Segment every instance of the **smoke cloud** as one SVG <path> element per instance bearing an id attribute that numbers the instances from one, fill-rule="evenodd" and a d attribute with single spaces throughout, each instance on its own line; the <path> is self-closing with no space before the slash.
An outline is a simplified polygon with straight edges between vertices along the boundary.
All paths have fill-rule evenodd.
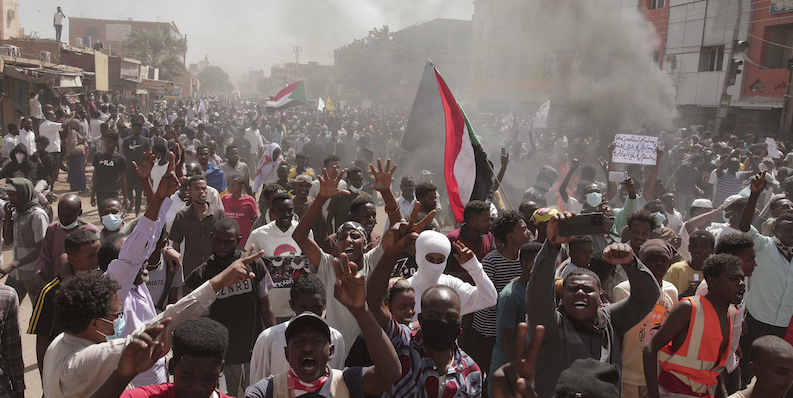
<path id="1" fill-rule="evenodd" d="M 634 130 L 645 125 L 661 128 L 670 128 L 676 115 L 674 102 L 675 94 L 673 83 L 666 73 L 659 69 L 652 56 L 657 39 L 653 29 L 634 8 L 626 8 L 618 1 L 536 0 L 538 9 L 547 13 L 545 28 L 547 40 L 539 40 L 531 44 L 540 47 L 538 51 L 546 56 L 546 73 L 557 74 L 560 83 L 553 94 L 553 104 L 563 104 L 559 120 L 571 121 L 574 127 L 600 130 L 601 134 L 610 135 L 616 130 Z M 548 56 L 556 58 L 556 62 L 548 62 Z"/>

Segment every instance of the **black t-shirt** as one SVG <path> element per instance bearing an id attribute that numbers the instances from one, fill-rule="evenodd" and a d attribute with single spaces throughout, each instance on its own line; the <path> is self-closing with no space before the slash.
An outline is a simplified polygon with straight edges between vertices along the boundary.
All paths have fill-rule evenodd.
<path id="1" fill-rule="evenodd" d="M 252 350 L 257 337 L 263 329 L 263 323 L 260 315 L 258 287 L 267 274 L 267 270 L 262 260 L 258 259 L 249 265 L 256 276 L 253 280 L 250 279 L 222 289 L 219 293 L 216 301 L 210 306 L 209 317 L 227 327 L 229 334 L 229 344 L 225 359 L 228 364 L 238 364 L 250 361 Z M 243 254 L 239 249 L 232 258 L 224 261 L 216 260 L 214 254 L 185 278 L 184 285 L 193 291 L 206 281 L 222 272 L 229 265 Z"/>
<path id="2" fill-rule="evenodd" d="M 241 158 L 243 158 L 245 163 L 249 165 L 254 164 L 252 165 L 257 165 L 259 159 L 251 159 L 251 147 L 250 143 L 247 139 L 243 138 L 235 138 L 231 144 L 234 145 L 238 148 L 238 153 Z M 253 160 L 253 162 L 250 161 Z"/>
<path id="3" fill-rule="evenodd" d="M 126 160 L 122 155 L 117 153 L 109 154 L 102 152 L 94 154 L 93 165 L 96 172 L 97 180 L 95 183 L 97 192 L 116 192 L 120 190 L 120 173 L 124 173 L 127 169 Z"/>
<path id="4" fill-rule="evenodd" d="M 140 163 L 144 152 L 151 152 L 151 144 L 150 140 L 142 135 L 137 138 L 131 135 L 123 140 L 122 153 L 126 153 L 127 168 L 132 171 L 132 161 Z"/>

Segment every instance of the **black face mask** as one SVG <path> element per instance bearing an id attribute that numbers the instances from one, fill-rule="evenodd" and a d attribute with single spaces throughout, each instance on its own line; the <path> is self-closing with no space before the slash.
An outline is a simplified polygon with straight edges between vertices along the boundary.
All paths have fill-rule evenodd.
<path id="1" fill-rule="evenodd" d="M 461 328 L 461 322 L 451 323 L 447 321 L 422 319 L 421 314 L 419 314 L 419 320 L 422 331 L 422 335 L 427 346 L 435 350 L 440 351 L 448 350 L 454 346 L 457 338 L 460 334 Z"/>

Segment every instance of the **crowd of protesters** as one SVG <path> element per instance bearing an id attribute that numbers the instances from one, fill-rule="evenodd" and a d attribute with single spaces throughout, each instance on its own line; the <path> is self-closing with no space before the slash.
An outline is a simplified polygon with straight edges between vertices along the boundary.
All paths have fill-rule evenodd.
<path id="1" fill-rule="evenodd" d="M 191 101 L 157 98 L 145 114 L 136 101 L 104 92 L 46 102 L 43 92 L 32 92 L 29 111 L 18 110 L 2 141 L 0 177 L 6 178 L 1 210 L 3 242 L 13 249 L 13 261 L 0 265 L 5 284 L 0 285 L 0 397 L 25 395 L 20 333 L 35 334 L 37 363 L 45 397 L 296 397 L 301 396 L 476 397 L 785 397 L 793 377 L 793 200 L 793 151 L 775 136 L 712 134 L 700 125 L 669 131 L 629 132 L 658 137 L 655 165 L 612 163 L 613 136 L 568 132 L 561 128 L 534 128 L 531 117 L 473 114 L 472 125 L 490 159 L 497 159 L 489 195 L 466 203 L 461 224 L 453 218 L 440 169 L 424 168 L 423 154 L 402 149 L 409 110 L 374 106 L 359 109 L 342 102 L 335 110 L 314 111 L 302 106 L 276 111 L 255 100 L 213 96 Z M 600 231 L 563 230 L 584 216 L 601 221 Z M 28 295 L 33 309 L 29 325 L 19 325 L 19 304 Z M 81 217 L 89 202 L 101 221 L 96 226 Z M 378 213 L 388 220 L 378 227 Z"/>

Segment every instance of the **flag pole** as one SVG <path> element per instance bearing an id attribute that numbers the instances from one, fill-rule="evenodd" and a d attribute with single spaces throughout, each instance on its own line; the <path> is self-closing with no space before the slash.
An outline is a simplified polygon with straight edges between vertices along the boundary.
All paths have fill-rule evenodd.
<path id="1" fill-rule="evenodd" d="M 491 164 L 488 160 L 487 164 L 493 174 L 495 179 L 498 184 L 498 189 L 500 190 L 503 197 L 506 201 L 510 209 L 510 210 L 514 210 L 513 206 L 512 206 L 510 201 L 503 188 L 503 184 L 501 182 L 498 178 Z"/>

